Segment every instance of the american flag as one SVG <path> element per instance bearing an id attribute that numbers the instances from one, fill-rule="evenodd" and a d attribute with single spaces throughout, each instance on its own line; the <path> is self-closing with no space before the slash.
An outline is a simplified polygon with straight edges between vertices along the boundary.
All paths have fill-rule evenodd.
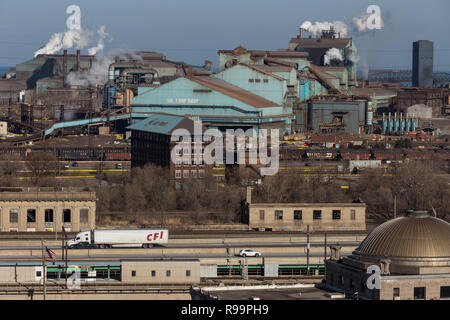
<path id="1" fill-rule="evenodd" d="M 53 262 L 56 261 L 56 254 L 52 250 L 47 247 L 45 247 L 46 251 L 46 259 L 48 260 L 52 260 Z"/>

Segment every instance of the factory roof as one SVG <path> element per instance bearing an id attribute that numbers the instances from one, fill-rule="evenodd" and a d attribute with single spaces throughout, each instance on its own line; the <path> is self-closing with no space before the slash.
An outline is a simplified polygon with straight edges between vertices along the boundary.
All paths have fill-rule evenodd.
<path id="1" fill-rule="evenodd" d="M 342 66 L 343 67 L 337 66 L 316 66 L 318 69 L 325 72 L 330 71 L 343 72 L 347 69 L 346 68 Z"/>
<path id="2" fill-rule="evenodd" d="M 300 52 L 291 50 L 281 49 L 275 51 L 259 50 L 248 50 L 241 46 L 239 46 L 232 50 L 219 50 L 218 53 L 232 54 L 238 56 L 243 54 L 250 53 L 251 56 L 256 57 L 282 57 L 286 58 L 290 57 L 295 58 L 304 58 L 308 57 L 308 52 Z"/>
<path id="3" fill-rule="evenodd" d="M 169 114 L 157 113 L 159 114 L 154 114 L 149 117 L 145 119 L 135 123 L 127 127 L 127 129 L 132 130 L 149 132 L 162 134 L 167 135 L 171 134 L 175 129 L 182 128 L 188 129 L 191 132 L 193 132 L 193 120 L 183 116 L 173 115 Z"/>
<path id="4" fill-rule="evenodd" d="M 337 48 L 341 49 L 346 47 L 352 40 L 352 38 L 292 38 L 290 42 L 291 43 L 296 43 L 302 48 Z"/>
<path id="5" fill-rule="evenodd" d="M 186 78 L 209 88 L 217 91 L 240 101 L 257 108 L 271 107 L 275 107 L 279 106 L 277 103 L 270 101 L 252 93 L 248 91 L 242 89 L 227 82 L 214 77 L 208 76 L 198 76 L 190 75 L 185 77 Z"/>
<path id="6" fill-rule="evenodd" d="M 256 71 L 272 77 L 276 79 L 281 81 L 285 80 L 285 79 L 277 75 L 272 74 L 272 72 L 288 72 L 292 70 L 292 68 L 288 67 L 282 67 L 284 66 L 278 67 L 279 66 L 272 67 L 264 65 L 254 65 L 248 64 L 240 63 L 238 64 L 249 68 Z"/>

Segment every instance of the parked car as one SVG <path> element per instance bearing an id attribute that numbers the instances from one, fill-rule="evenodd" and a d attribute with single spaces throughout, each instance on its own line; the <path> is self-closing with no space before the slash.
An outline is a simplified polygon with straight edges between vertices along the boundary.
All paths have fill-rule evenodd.
<path id="1" fill-rule="evenodd" d="M 122 167 L 122 163 L 116 163 L 115 168 L 117 169 L 121 169 Z"/>
<path id="2" fill-rule="evenodd" d="M 244 257 L 258 257 L 262 255 L 261 252 L 256 251 L 251 249 L 243 249 L 239 252 L 239 256 Z"/>
<path id="3" fill-rule="evenodd" d="M 72 165 L 74 167 L 78 167 L 78 162 L 73 162 Z"/>
<path id="4" fill-rule="evenodd" d="M 64 166 L 65 170 L 66 169 L 70 168 L 70 166 L 67 162 Z"/>

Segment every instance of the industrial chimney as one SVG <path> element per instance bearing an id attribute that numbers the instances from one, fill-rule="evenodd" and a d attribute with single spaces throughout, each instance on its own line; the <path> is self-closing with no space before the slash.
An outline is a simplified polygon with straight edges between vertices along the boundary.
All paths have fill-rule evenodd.
<path id="1" fill-rule="evenodd" d="M 63 87 L 66 88 L 67 86 L 67 50 L 64 50 L 63 55 Z"/>
<path id="2" fill-rule="evenodd" d="M 77 72 L 80 71 L 80 50 L 77 50 L 76 61 L 76 68 L 75 68 Z"/>
<path id="3" fill-rule="evenodd" d="M 299 34 L 299 38 L 303 38 L 303 28 L 299 28 L 301 29 L 298 31 L 300 31 Z"/>

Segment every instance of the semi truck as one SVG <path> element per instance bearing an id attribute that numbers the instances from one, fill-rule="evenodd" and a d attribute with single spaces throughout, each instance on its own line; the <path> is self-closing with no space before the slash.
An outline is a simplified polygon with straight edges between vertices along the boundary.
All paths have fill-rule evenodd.
<path id="1" fill-rule="evenodd" d="M 67 240 L 67 248 L 100 248 L 123 247 L 138 247 L 149 248 L 156 244 L 167 244 L 168 242 L 169 231 L 166 229 L 115 229 L 111 230 L 90 230 L 77 233 L 73 240 Z"/>

